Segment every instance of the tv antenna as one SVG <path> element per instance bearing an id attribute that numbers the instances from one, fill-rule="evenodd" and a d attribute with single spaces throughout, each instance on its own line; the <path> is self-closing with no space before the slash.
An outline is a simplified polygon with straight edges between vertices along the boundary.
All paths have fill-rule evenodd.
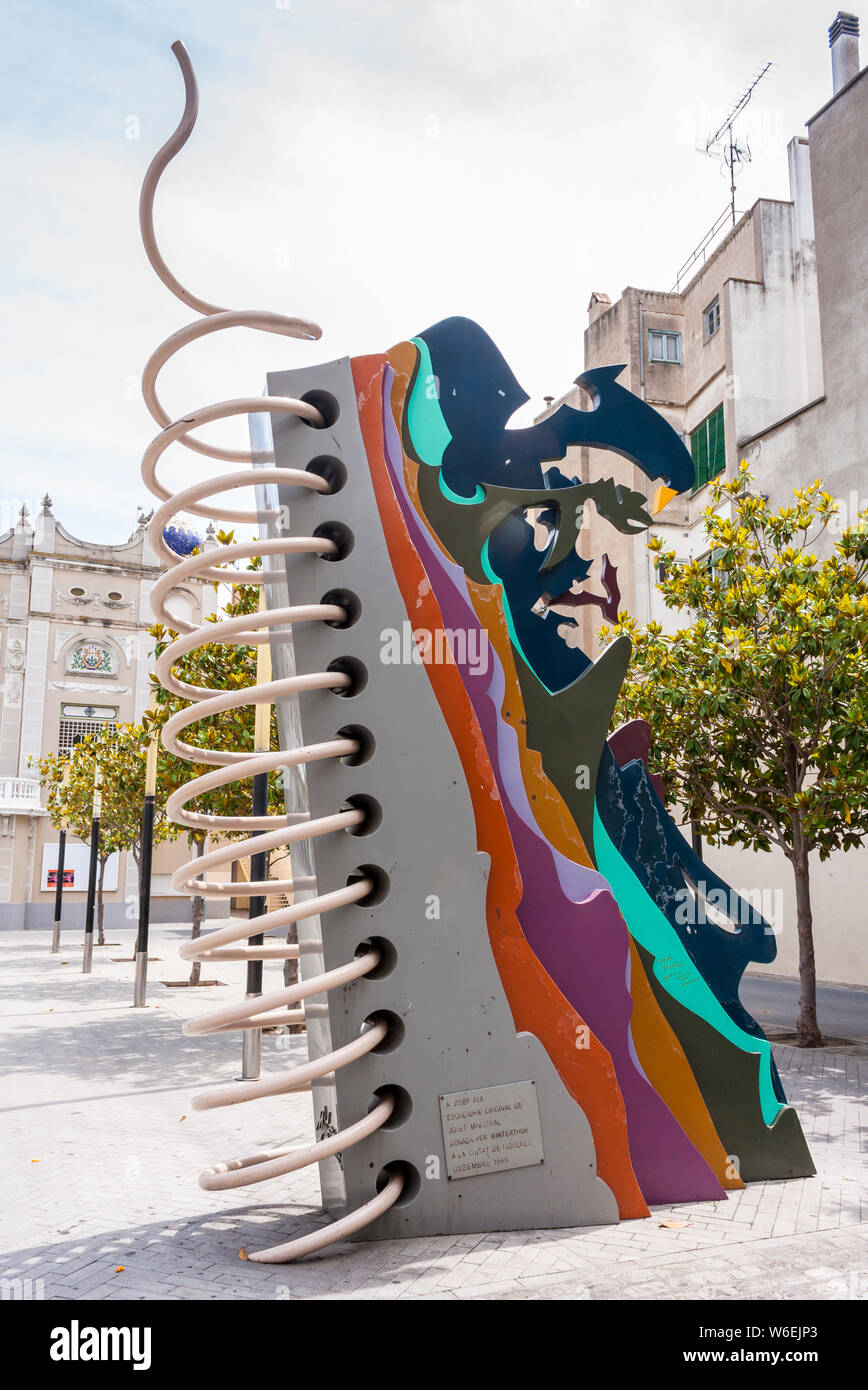
<path id="1" fill-rule="evenodd" d="M 731 211 L 733 227 L 736 220 L 735 193 L 735 184 L 736 176 L 743 166 L 751 160 L 751 150 L 746 136 L 742 144 L 734 137 L 733 130 L 734 122 L 747 106 L 755 89 L 773 64 L 769 61 L 756 76 L 715 131 L 707 137 L 704 147 L 696 147 L 709 156 L 721 158 L 723 171 L 728 169 L 730 177 Z"/>

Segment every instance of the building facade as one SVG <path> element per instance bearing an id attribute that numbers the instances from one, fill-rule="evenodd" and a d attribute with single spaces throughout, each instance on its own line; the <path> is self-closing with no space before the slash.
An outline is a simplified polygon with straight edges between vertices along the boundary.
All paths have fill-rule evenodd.
<path id="1" fill-rule="evenodd" d="M 830 100 L 806 122 L 808 136 L 793 139 L 787 148 L 790 200 L 759 199 L 697 265 L 690 279 L 668 292 L 627 287 L 615 303 L 603 291 L 592 294 L 584 343 L 584 369 L 625 363 L 618 381 L 657 409 L 682 436 L 693 457 L 697 480 L 692 494 L 674 497 L 654 513 L 654 526 L 634 539 L 614 532 L 587 507 L 583 554 L 606 554 L 617 570 L 621 606 L 643 623 L 653 619 L 669 632 L 684 624 L 684 616 L 665 607 L 647 545 L 649 535 L 660 535 L 680 560 L 704 558 L 709 550 L 703 523 L 713 479 L 732 475 L 746 458 L 757 486 L 775 508 L 792 503 L 792 490 L 819 477 L 839 503 L 839 520 L 826 537 L 825 546 L 868 505 L 868 162 L 864 151 L 868 120 L 868 69 L 859 69 L 857 17 L 840 13 L 830 31 L 834 88 Z M 868 900 L 868 853 L 862 849 L 813 866 L 818 970 L 826 981 L 861 984 L 868 982 L 868 934 L 853 919 L 853 904 Z M 777 971 L 795 977 L 798 957 L 791 870 L 776 851 L 755 868 L 756 885 L 778 893 L 782 906 Z M 572 448 L 565 471 L 582 481 L 605 477 L 647 495 L 649 481 L 628 460 L 592 449 Z M 717 848 L 706 853 L 725 880 L 750 890 L 744 853 Z M 591 606 L 570 612 L 584 628 L 576 635 L 585 652 L 599 652 L 598 611 Z M 591 406 L 578 387 L 560 399 L 578 408 Z"/>
<path id="2" fill-rule="evenodd" d="M 149 702 L 154 640 L 147 631 L 153 621 L 148 600 L 162 567 L 148 540 L 146 516 L 141 515 L 129 540 L 119 545 L 95 544 L 72 536 L 54 516 L 48 496 L 32 524 L 25 505 L 15 525 L 0 537 L 0 662 L 3 675 L 0 706 L 0 926 L 13 928 L 44 927 L 53 923 L 58 834 L 44 810 L 35 761 L 46 753 L 68 752 L 79 738 L 111 724 L 139 721 Z M 170 873 L 188 857 L 185 837 L 155 849 L 152 912 L 155 920 L 183 920 L 190 916 L 189 899 L 171 892 Z M 138 884 L 132 855 L 114 855 L 106 867 L 106 925 L 132 924 L 136 921 Z M 64 918 L 71 926 L 82 920 L 87 883 L 87 846 L 68 836 L 65 867 L 74 880 L 64 891 Z M 170 598 L 171 611 L 196 623 L 215 607 L 212 587 L 195 581 L 183 583 Z"/>

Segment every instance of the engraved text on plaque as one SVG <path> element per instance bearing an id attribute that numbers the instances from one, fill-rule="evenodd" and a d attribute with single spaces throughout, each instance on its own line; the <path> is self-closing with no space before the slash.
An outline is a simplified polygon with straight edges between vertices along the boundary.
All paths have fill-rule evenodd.
<path id="1" fill-rule="evenodd" d="M 461 1179 L 541 1163 L 544 1158 L 535 1083 L 530 1080 L 440 1096 L 440 1103 L 448 1179 Z"/>

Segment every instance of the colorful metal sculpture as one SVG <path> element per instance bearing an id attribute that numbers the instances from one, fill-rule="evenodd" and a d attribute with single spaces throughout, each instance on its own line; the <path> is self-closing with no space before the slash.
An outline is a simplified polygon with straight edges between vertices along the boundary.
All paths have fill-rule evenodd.
<path id="1" fill-rule="evenodd" d="M 632 990 L 649 988 L 699 1081 L 705 1105 L 729 1159 L 717 1176 L 776 1177 L 814 1172 L 794 1111 L 786 1108 L 769 1043 L 738 1000 L 738 984 L 748 961 L 773 961 L 776 945 L 772 927 L 734 893 L 725 892 L 735 909 L 735 927 L 684 923 L 678 911 L 687 883 L 726 887 L 698 858 L 665 810 L 641 757 L 620 765 L 605 740 L 631 646 L 622 635 L 593 663 L 546 615 L 579 585 L 606 613 L 613 581 L 609 557 L 602 556 L 599 573 L 576 553 L 576 517 L 586 496 L 594 497 L 598 512 L 620 530 L 639 531 L 651 521 L 640 497 L 603 478 L 576 486 L 557 467 L 569 443 L 587 443 L 625 455 L 672 496 L 693 484 L 693 463 L 679 438 L 658 413 L 617 385 L 620 368 L 599 369 L 578 379 L 592 397 L 593 409 L 579 412 L 563 406 L 535 428 L 509 431 L 507 415 L 526 399 L 496 348 L 476 324 L 451 318 L 388 354 L 383 372 L 385 465 L 409 535 L 449 628 L 480 624 L 513 688 L 485 738 L 505 806 L 512 800 L 503 764 L 516 753 L 503 739 L 503 724 L 522 725 L 525 754 L 538 753 L 547 794 L 560 794 L 572 822 L 569 858 L 594 865 L 565 897 L 556 890 L 543 902 L 550 858 L 540 844 L 513 839 L 524 891 L 519 917 L 536 956 L 616 1058 L 613 1030 L 629 941 L 634 954 Z M 697 1180 L 696 1154 L 679 1160 L 673 1147 L 655 1164 L 668 1125 L 646 1099 L 642 1130 L 631 1131 L 631 1155 L 648 1201 L 670 1200 Z M 635 1037 L 627 1060 L 616 1066 L 620 1086 L 634 1096 L 642 1068 Z M 465 682 L 481 722 L 491 696 L 468 678 Z M 551 527 L 551 543 L 540 553 L 537 526 L 541 519 Z M 533 524 L 527 512 L 546 500 L 551 508 Z M 372 469 L 380 465 L 370 433 L 365 441 Z"/>
<path id="2" fill-rule="evenodd" d="M 150 536 L 169 568 L 154 591 L 155 613 L 183 633 L 159 659 L 159 679 L 193 704 L 165 726 L 167 748 L 216 768 L 172 796 L 168 813 L 187 827 L 267 833 L 219 845 L 174 874 L 175 887 L 210 897 L 292 894 L 289 906 L 216 929 L 184 948 L 183 955 L 216 961 L 299 959 L 301 982 L 227 1007 L 186 1027 L 199 1033 L 307 1022 L 309 1063 L 196 1097 L 199 1110 L 310 1088 L 318 1140 L 300 1152 L 287 1145 L 215 1165 L 199 1179 L 206 1188 L 242 1187 L 318 1163 L 332 1225 L 250 1257 L 273 1262 L 298 1257 L 349 1234 L 373 1237 L 603 1223 L 648 1215 L 649 1205 L 721 1198 L 748 1180 L 814 1172 L 796 1114 L 786 1103 L 767 1040 L 738 998 L 746 963 L 775 958 L 773 929 L 736 896 L 732 930 L 678 911 L 686 894 L 726 887 L 698 860 L 665 809 L 660 781 L 648 773 L 649 727 L 636 722 L 609 733 L 631 646 L 621 635 L 594 661 L 577 645 L 576 611 L 594 604 L 612 621 L 621 597 L 610 556 L 582 558 L 577 544 L 587 501 L 620 533 L 641 533 L 662 503 L 693 484 L 691 457 L 663 418 L 618 383 L 618 366 L 579 377 L 593 408 L 560 408 L 534 428 L 508 428 L 526 398 L 496 346 L 474 322 L 453 317 L 382 354 L 269 375 L 267 395 L 204 407 L 170 423 L 156 396 L 155 377 L 172 352 L 208 332 L 241 325 L 315 339 L 317 325 L 263 313 L 227 311 L 189 294 L 166 267 L 153 238 L 152 203 L 159 176 L 196 122 L 196 84 L 183 46 L 175 45 L 188 93 L 183 121 L 151 165 L 142 194 L 142 231 L 150 261 L 167 287 L 205 316 L 159 347 L 145 370 L 145 399 L 163 429 L 144 455 L 143 475 L 160 502 Z M 186 650 L 213 641 L 270 645 L 275 678 L 247 690 L 211 691 L 179 682 L 171 666 Z M 176 512 L 246 521 L 206 500 L 228 487 L 256 485 L 259 540 L 182 558 L 165 540 Z M 237 705 L 277 703 L 281 751 L 202 750 L 178 739 L 199 718 Z M 171 590 L 182 576 L 263 584 L 267 610 L 195 629 L 171 614 Z M 281 769 L 287 781 L 287 816 L 206 817 L 187 807 L 200 791 Z M 567 447 L 578 444 L 625 455 L 656 485 L 654 501 L 605 477 L 577 482 L 564 471 Z M 253 465 L 172 494 L 156 479 L 156 463 L 173 440 L 214 458 Z M 229 885 L 209 878 L 211 869 L 280 845 L 290 846 L 292 878 Z M 249 413 L 252 452 L 220 450 L 190 436 L 199 423 Z M 283 557 L 257 571 L 217 569 L 252 554 Z M 268 933 L 297 924 L 299 945 L 269 942 Z"/>

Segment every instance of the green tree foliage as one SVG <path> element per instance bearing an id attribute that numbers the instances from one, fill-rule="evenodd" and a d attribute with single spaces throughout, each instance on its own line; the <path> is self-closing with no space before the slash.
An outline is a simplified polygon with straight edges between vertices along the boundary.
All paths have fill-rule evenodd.
<path id="1" fill-rule="evenodd" d="M 104 945 L 104 878 L 106 863 L 114 852 L 130 851 L 138 868 L 140 861 L 141 818 L 145 792 L 146 746 L 141 725 L 131 724 L 112 725 L 79 741 L 68 757 L 51 753 L 37 761 L 42 785 L 47 790 L 47 808 L 52 824 L 58 827 L 64 819 L 69 831 L 89 846 L 91 842 L 95 773 L 98 768 L 101 774 L 101 816 L 98 859 L 97 900 L 98 944 Z M 164 808 L 165 796 L 158 794 L 155 803 L 154 843 L 174 838 L 179 829 L 167 821 Z M 158 761 L 158 789 L 169 781 L 171 759 L 162 749 Z"/>
<path id="2" fill-rule="evenodd" d="M 836 502 L 818 482 L 794 492 L 794 504 L 775 512 L 754 491 L 746 462 L 733 480 L 716 484 L 704 519 L 711 561 L 678 562 L 659 536 L 650 541 L 666 606 L 692 615 L 691 623 L 668 636 L 656 622 L 643 627 L 622 613 L 614 632 L 604 630 L 604 641 L 625 632 L 634 644 L 632 663 L 616 709 L 615 723 L 642 717 L 652 725 L 652 768 L 664 776 L 668 801 L 679 804 L 710 844 L 738 845 L 767 852 L 774 845 L 787 857 L 794 873 L 801 990 L 798 1036 L 803 1047 L 819 1045 L 810 879 L 811 858 L 858 847 L 868 828 L 868 512 L 851 528 L 839 528 Z M 813 548 L 823 533 L 840 536 L 821 561 Z M 853 929 L 846 921 L 835 929 Z"/>

